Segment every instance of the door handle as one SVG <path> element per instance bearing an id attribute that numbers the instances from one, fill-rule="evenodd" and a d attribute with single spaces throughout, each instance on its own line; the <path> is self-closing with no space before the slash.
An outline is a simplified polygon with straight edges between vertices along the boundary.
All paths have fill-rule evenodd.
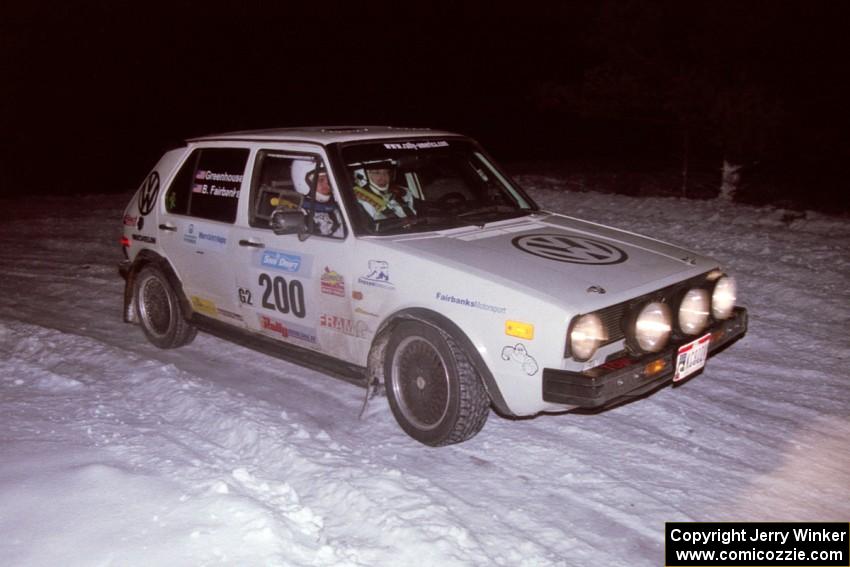
<path id="1" fill-rule="evenodd" d="M 264 243 L 257 241 L 242 239 L 238 241 L 240 246 L 259 248 L 264 248 Z"/>
<path id="2" fill-rule="evenodd" d="M 169 223 L 158 224 L 158 228 L 161 230 L 176 232 L 178 228 L 174 225 Z"/>

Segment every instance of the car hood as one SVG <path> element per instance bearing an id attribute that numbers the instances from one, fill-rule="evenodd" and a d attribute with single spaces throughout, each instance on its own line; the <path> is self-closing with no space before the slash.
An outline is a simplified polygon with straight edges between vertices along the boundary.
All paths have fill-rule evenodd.
<path id="1" fill-rule="evenodd" d="M 415 235 L 394 239 L 393 246 L 396 250 L 404 250 L 416 256 L 433 260 L 517 289 L 547 296 L 576 308 L 622 300 L 687 278 L 717 266 L 714 260 L 676 246 L 628 232 L 556 214 L 539 213 L 522 219 L 479 227 L 459 229 L 446 232 Z"/>

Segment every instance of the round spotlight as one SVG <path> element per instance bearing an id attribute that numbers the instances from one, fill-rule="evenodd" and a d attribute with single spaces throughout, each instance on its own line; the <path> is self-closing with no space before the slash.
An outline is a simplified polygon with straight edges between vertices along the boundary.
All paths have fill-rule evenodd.
<path id="1" fill-rule="evenodd" d="M 571 328 L 570 335 L 570 352 L 573 358 L 578 361 L 585 361 L 591 358 L 596 351 L 599 345 L 607 339 L 607 334 L 600 318 L 594 314 L 588 314 L 580 317 Z"/>
<path id="2" fill-rule="evenodd" d="M 657 352 L 664 348 L 670 336 L 671 330 L 671 315 L 667 304 L 655 301 L 647 304 L 642 308 L 635 322 L 635 338 L 640 348 L 646 352 Z"/>
<path id="3" fill-rule="evenodd" d="M 687 335 L 696 335 L 706 328 L 708 323 L 710 307 L 709 296 L 706 290 L 694 288 L 688 291 L 684 296 L 681 301 L 678 313 L 678 325 L 680 330 Z"/>
<path id="4" fill-rule="evenodd" d="M 712 295 L 712 314 L 714 318 L 720 320 L 729 318 L 732 314 L 735 306 L 737 290 L 737 285 L 735 279 L 730 276 L 723 276 L 716 281 Z"/>

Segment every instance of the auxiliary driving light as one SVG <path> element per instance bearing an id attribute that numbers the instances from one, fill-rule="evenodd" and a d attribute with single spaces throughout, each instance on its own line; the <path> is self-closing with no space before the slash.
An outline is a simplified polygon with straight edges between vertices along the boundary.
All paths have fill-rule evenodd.
<path id="1" fill-rule="evenodd" d="M 701 332 L 708 325 L 710 306 L 708 291 L 701 289 L 695 288 L 688 291 L 684 296 L 681 301 L 678 313 L 678 325 L 680 330 L 687 335 L 695 335 Z"/>
<path id="2" fill-rule="evenodd" d="M 712 295 L 712 314 L 714 318 L 720 320 L 729 318 L 732 314 L 735 306 L 737 290 L 737 285 L 735 279 L 730 276 L 723 276 L 715 283 Z"/>
<path id="3" fill-rule="evenodd" d="M 596 314 L 587 314 L 580 317 L 571 328 L 570 335 L 570 351 L 573 358 L 578 361 L 585 361 L 591 358 L 601 343 L 607 340 L 607 333 L 601 319 Z"/>
<path id="4" fill-rule="evenodd" d="M 671 318 L 669 306 L 658 301 L 654 301 L 645 305 L 641 310 L 635 322 L 635 338 L 640 348 L 645 352 L 657 352 L 664 348 L 670 336 L 671 330 Z"/>

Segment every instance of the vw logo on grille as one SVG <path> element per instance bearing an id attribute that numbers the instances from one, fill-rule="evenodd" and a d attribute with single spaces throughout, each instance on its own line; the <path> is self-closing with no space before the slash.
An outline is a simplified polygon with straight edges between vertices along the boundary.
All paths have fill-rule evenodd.
<path id="1" fill-rule="evenodd" d="M 624 262 L 628 257 L 624 251 L 610 244 L 577 236 L 570 236 L 559 234 L 533 234 L 515 237 L 512 241 L 513 245 L 523 251 L 533 255 L 556 261 L 579 264 L 608 265 Z"/>
<path id="2" fill-rule="evenodd" d="M 144 216 L 150 213 L 153 209 L 155 205 L 160 186 L 160 179 L 158 173 L 155 171 L 148 176 L 143 185 L 139 194 L 138 205 L 140 214 Z"/>

